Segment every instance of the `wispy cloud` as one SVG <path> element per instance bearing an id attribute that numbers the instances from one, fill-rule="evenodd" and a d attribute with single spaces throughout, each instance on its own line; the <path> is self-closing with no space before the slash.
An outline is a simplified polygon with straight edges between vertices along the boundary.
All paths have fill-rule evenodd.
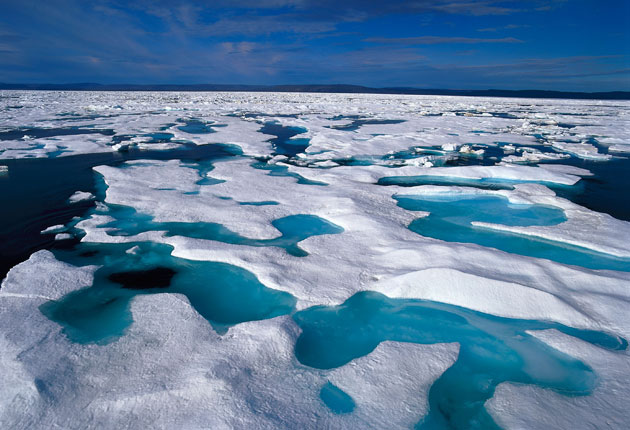
<path id="1" fill-rule="evenodd" d="M 506 15 L 522 11 L 521 9 L 495 5 L 498 1 L 469 1 L 467 2 L 445 2 L 442 4 L 438 4 L 431 6 L 432 10 L 453 14 L 469 14 L 474 16 L 491 15 Z"/>
<path id="2" fill-rule="evenodd" d="M 18 52 L 17 48 L 14 47 L 14 46 L 4 43 L 0 43 L 0 53 L 13 53 Z"/>
<path id="3" fill-rule="evenodd" d="M 483 28 L 476 30 L 479 32 L 496 32 L 505 30 L 522 29 L 531 27 L 530 25 L 522 24 L 511 24 L 503 26 Z"/>
<path id="4" fill-rule="evenodd" d="M 625 26 L 608 24 L 620 14 L 610 8 L 600 11 L 607 20 L 605 25 L 590 21 L 583 9 L 572 15 L 573 8 L 562 0 L 352 0 L 137 0 L 45 0 L 0 0 L 0 81 L 25 82 L 29 80 L 65 82 L 80 81 L 166 83 L 275 83 L 338 82 L 380 86 L 415 86 L 456 88 L 534 86 L 541 82 L 551 82 L 546 88 L 565 89 L 563 78 L 573 86 L 583 82 L 600 82 L 614 89 L 627 88 L 628 57 L 601 56 L 607 52 L 628 52 Z M 549 14 L 548 19 L 564 18 L 541 36 L 535 32 L 541 14 Z M 590 25 L 599 43 L 587 43 L 594 37 L 582 31 L 585 25 Z M 542 58 L 528 58 L 538 51 Z M 557 43 L 548 44 L 550 38 L 557 39 Z M 591 54 L 572 57 L 576 53 Z"/>
<path id="5" fill-rule="evenodd" d="M 229 36 L 237 34 L 254 35 L 261 35 L 277 33 L 299 33 L 312 34 L 333 31 L 342 23 L 355 22 L 363 22 L 373 18 L 396 14 L 414 15 L 429 14 L 482 16 L 487 15 L 506 15 L 520 12 L 523 4 L 538 4 L 540 0 L 526 0 L 519 2 L 511 0 L 470 0 L 466 1 L 448 0 L 391 0 L 387 2 L 371 0 L 218 0 L 210 3 L 199 0 L 160 0 L 150 1 L 144 0 L 127 7 L 139 9 L 166 21 L 174 32 L 196 32 L 200 34 Z"/>
<path id="6" fill-rule="evenodd" d="M 523 43 L 523 41 L 512 37 L 498 38 L 481 38 L 459 37 L 424 36 L 417 37 L 391 38 L 377 37 L 362 39 L 366 42 L 385 44 L 418 45 L 456 44 L 485 44 L 508 43 Z"/>
<path id="7" fill-rule="evenodd" d="M 517 82 L 554 82 L 558 83 L 564 80 L 630 74 L 630 68 L 612 68 L 607 64 L 610 60 L 621 59 L 622 55 L 604 55 L 602 56 L 576 56 L 553 58 L 530 58 L 513 62 L 476 65 L 446 64 L 436 65 L 431 66 L 437 70 L 476 79 L 485 80 L 492 82 L 512 81 Z"/>

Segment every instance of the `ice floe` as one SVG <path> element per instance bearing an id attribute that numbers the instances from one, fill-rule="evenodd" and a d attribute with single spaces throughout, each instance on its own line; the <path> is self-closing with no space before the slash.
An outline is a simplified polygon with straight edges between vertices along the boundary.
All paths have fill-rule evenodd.
<path id="1" fill-rule="evenodd" d="M 551 390 L 543 390 L 533 386 L 526 386 L 506 383 L 498 387 L 493 398 L 487 402 L 487 406 L 499 425 L 507 429 L 528 428 L 537 428 L 543 421 L 545 428 L 558 430 L 567 428 L 582 429 L 604 427 L 618 429 L 626 427 L 630 416 L 627 406 L 627 400 L 630 395 L 629 385 L 630 363 L 627 351 L 613 352 L 602 349 L 553 330 L 547 330 L 532 333 L 538 338 L 552 347 L 567 353 L 582 360 L 594 369 L 599 376 L 599 382 L 593 393 L 587 396 L 577 396 L 567 397 Z"/>
<path id="2" fill-rule="evenodd" d="M 419 423 L 449 396 L 448 378 L 473 355 L 465 337 L 432 344 L 412 337 L 399 342 L 384 339 L 348 361 L 330 368 L 302 362 L 295 349 L 306 325 L 294 314 L 338 307 L 366 294 L 392 306 L 381 313 L 377 305 L 350 313 L 362 330 L 383 329 L 361 320 L 361 315 L 389 316 L 406 306 L 404 317 L 432 309 L 467 333 L 465 315 L 484 322 L 472 329 L 515 333 L 497 339 L 514 346 L 515 362 L 569 364 L 575 367 L 555 370 L 585 377 L 585 381 L 571 381 L 571 396 L 537 386 L 502 382 L 488 402 L 474 407 L 507 428 L 570 427 L 605 426 L 622 429 L 630 418 L 624 404 L 627 394 L 629 321 L 625 317 L 630 299 L 630 270 L 606 270 L 502 250 L 472 242 L 442 240 L 416 233 L 409 226 L 432 212 L 407 210 L 397 204 L 401 198 L 480 196 L 504 199 L 507 205 L 551 208 L 554 222 L 507 223 L 470 220 L 469 228 L 578 247 L 622 259 L 630 257 L 630 223 L 585 208 L 558 196 L 554 190 L 573 187 L 592 172 L 561 163 L 570 156 L 608 161 L 613 153 L 623 153 L 628 136 L 628 101 L 599 105 L 591 101 L 502 99 L 380 95 L 229 93 L 124 93 L 1 92 L 20 98 L 21 112 L 5 111 L 0 119 L 0 158 L 60 157 L 109 151 L 121 161 L 131 152 L 141 159 L 143 151 L 183 151 L 179 161 L 137 160 L 95 167 L 96 191 L 74 193 L 68 203 L 97 200 L 83 218 L 42 230 L 59 240 L 53 252 L 41 250 L 10 270 L 0 289 L 0 362 L 8 370 L 0 382 L 0 426 L 10 428 L 90 427 L 171 428 L 409 428 Z M 280 314 L 240 320 L 222 327 L 199 311 L 186 293 L 170 287 L 171 278 L 182 275 L 173 269 L 158 289 L 127 295 L 129 324 L 108 342 L 81 342 L 69 335 L 63 318 L 50 318 L 47 309 L 88 288 L 99 298 L 96 282 L 104 269 L 124 289 L 144 275 L 159 277 L 162 262 L 177 258 L 182 268 L 219 263 L 249 272 L 265 289 L 279 290 L 292 304 Z M 207 145 L 230 145 L 236 155 L 211 162 L 184 152 Z M 322 388 L 330 385 L 355 407 L 338 414 L 321 397 Z M 295 151 L 283 151 L 275 137 L 279 127 L 299 130 Z M 533 367 L 521 372 L 545 380 L 546 369 Z M 116 297 L 100 292 L 106 305 L 118 306 Z M 110 265 L 120 264 L 124 280 Z M 146 249 L 162 247 L 159 257 Z M 71 252 L 69 238 L 80 242 Z"/>
<path id="3" fill-rule="evenodd" d="M 47 252 L 40 252 L 27 264 L 17 267 L 3 285 L 0 295 L 3 325 L 15 327 L 6 340 L 0 340 L 3 347 L 0 357 L 4 366 L 14 371 L 4 376 L 4 380 L 13 384 L 3 391 L 2 425 L 13 428 L 83 427 L 87 426 L 146 427 L 276 428 L 281 427 L 362 427 L 388 423 L 403 429 L 418 421 L 427 410 L 427 396 L 430 385 L 457 357 L 457 346 L 452 344 L 421 346 L 387 342 L 369 355 L 354 361 L 346 367 L 324 372 L 295 364 L 292 349 L 299 330 L 289 317 L 242 324 L 231 329 L 229 335 L 221 337 L 214 333 L 205 319 L 195 313 L 183 297 L 171 294 L 138 297 L 130 307 L 136 321 L 126 335 L 116 342 L 105 345 L 81 345 L 69 342 L 52 321 L 46 319 L 36 308 L 46 299 L 59 296 L 60 290 L 40 289 L 39 294 L 13 293 L 17 281 L 32 282 L 43 270 L 54 279 L 63 276 L 67 284 L 81 285 L 91 270 L 68 267 L 50 260 Z M 319 399 L 319 389 L 328 381 L 333 381 L 353 396 L 357 406 L 356 414 L 336 415 Z M 399 409 L 401 400 L 410 407 Z M 375 384 L 372 390 L 365 391 L 363 387 Z M 29 318 L 29 324 L 22 324 L 23 318 Z"/>
<path id="4" fill-rule="evenodd" d="M 5 110 L 0 121 L 0 158 L 63 156 L 81 153 L 126 151 L 130 148 L 168 150 L 187 145 L 228 144 L 239 146 L 246 155 L 269 156 L 274 151 L 269 136 L 260 131 L 265 123 L 274 122 L 286 127 L 299 127 L 307 131 L 299 136 L 310 140 L 303 157 L 311 162 L 375 155 L 406 150 L 411 147 L 438 148 L 455 153 L 473 144 L 495 146 L 500 144 L 532 146 L 542 139 L 560 151 L 590 158 L 605 159 L 590 143 L 562 143 L 587 141 L 593 137 L 616 152 L 629 136 L 626 115 L 628 104 L 622 100 L 610 105 L 595 105 L 589 101 L 573 100 L 533 100 L 478 98 L 427 96 L 315 94 L 292 93 L 165 93 L 133 92 L 127 93 L 2 91 L 7 97 L 0 100 L 0 109 L 8 103 L 20 102 L 20 111 Z M 29 134 L 28 129 L 42 130 L 43 137 Z M 98 130 L 109 130 L 114 135 L 99 134 Z M 155 138 L 156 133 L 168 135 L 167 139 Z M 534 161 L 531 155 L 525 154 L 526 161 Z M 61 130 L 58 136 L 51 130 Z"/>
<path id="5" fill-rule="evenodd" d="M 95 198 L 93 194 L 89 192 L 79 191 L 77 191 L 72 195 L 68 198 L 69 203 L 75 203 L 83 201 L 89 201 L 94 199 Z"/>

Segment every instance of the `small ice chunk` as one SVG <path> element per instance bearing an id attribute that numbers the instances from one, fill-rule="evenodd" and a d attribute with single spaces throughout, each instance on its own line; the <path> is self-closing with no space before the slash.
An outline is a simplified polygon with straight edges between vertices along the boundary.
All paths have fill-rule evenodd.
<path id="1" fill-rule="evenodd" d="M 114 144 L 112 147 L 115 151 L 122 152 L 126 152 L 129 150 L 130 144 L 131 143 L 116 143 L 118 144 Z"/>
<path id="2" fill-rule="evenodd" d="M 588 143 L 573 143 L 557 142 L 553 142 L 552 146 L 555 148 L 574 155 L 578 157 L 586 159 L 607 160 L 613 157 L 608 154 L 603 154 L 599 153 L 596 147 Z"/>
<path id="3" fill-rule="evenodd" d="M 100 212 L 107 212 L 109 211 L 109 207 L 101 202 L 96 202 L 96 209 Z"/>
<path id="4" fill-rule="evenodd" d="M 327 160 L 323 161 L 319 161 L 315 163 L 318 167 L 334 167 L 339 166 L 339 164 L 331 160 Z"/>
<path id="5" fill-rule="evenodd" d="M 60 233 L 65 231 L 66 229 L 67 228 L 63 225 L 53 225 L 55 226 L 51 226 L 41 231 L 41 234 L 47 234 Z"/>
<path id="6" fill-rule="evenodd" d="M 630 153 L 630 144 L 612 144 L 608 149 L 609 152 L 620 153 Z"/>
<path id="7" fill-rule="evenodd" d="M 77 191 L 68 199 L 69 204 L 70 203 L 76 203 L 82 201 L 87 201 L 92 200 L 96 197 L 95 196 L 89 192 Z"/>
<path id="8" fill-rule="evenodd" d="M 509 145 L 504 145 L 502 148 L 505 154 L 510 154 L 514 153 L 516 149 L 514 145 L 508 144 Z"/>
<path id="9" fill-rule="evenodd" d="M 137 245 L 135 246 L 134 246 L 125 251 L 128 254 L 132 255 L 139 254 L 137 253 L 141 250 L 139 246 Z"/>
<path id="10" fill-rule="evenodd" d="M 8 166 L 0 166 L 0 176 L 8 175 Z"/>
<path id="11" fill-rule="evenodd" d="M 281 161 L 285 161 L 289 158 L 287 156 L 283 155 L 276 155 L 268 161 L 268 164 L 275 164 Z"/>
<path id="12" fill-rule="evenodd" d="M 407 160 L 405 164 L 407 165 L 416 166 L 424 166 L 425 163 L 428 162 L 429 158 L 427 157 L 418 157 L 420 158 L 411 159 Z"/>
<path id="13" fill-rule="evenodd" d="M 74 238 L 72 237 L 74 236 L 68 233 L 60 233 L 55 236 L 55 240 L 59 241 L 62 240 L 66 240 Z"/>

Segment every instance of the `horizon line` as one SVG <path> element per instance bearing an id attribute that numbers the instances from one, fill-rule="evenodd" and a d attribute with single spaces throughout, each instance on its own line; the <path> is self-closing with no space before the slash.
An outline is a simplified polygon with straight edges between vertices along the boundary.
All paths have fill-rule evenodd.
<path id="1" fill-rule="evenodd" d="M 409 86 L 375 87 L 353 84 L 243 84 L 229 84 L 197 83 L 193 84 L 163 83 L 157 84 L 119 83 L 105 84 L 94 82 L 51 83 L 12 83 L 0 82 L 0 90 L 45 90 L 72 91 L 192 91 L 209 92 L 214 91 L 237 92 L 280 92 L 382 94 L 423 95 L 512 97 L 519 98 L 569 98 L 630 100 L 630 91 L 621 90 L 605 91 L 576 91 L 529 89 L 505 89 L 497 88 L 475 89 L 424 88 Z"/>

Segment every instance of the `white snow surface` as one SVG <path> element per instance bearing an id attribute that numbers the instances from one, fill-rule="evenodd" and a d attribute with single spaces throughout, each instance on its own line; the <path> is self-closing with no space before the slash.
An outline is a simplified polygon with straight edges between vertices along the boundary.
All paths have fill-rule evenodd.
<path id="1" fill-rule="evenodd" d="M 618 256 L 630 256 L 630 223 L 586 209 L 559 197 L 543 184 L 572 185 L 591 172 L 566 165 L 527 166 L 508 163 L 491 166 L 432 167 L 429 158 L 395 168 L 386 165 L 343 166 L 335 161 L 360 156 L 379 158 L 389 153 L 417 148 L 445 148 L 458 153 L 464 145 L 536 144 L 535 133 L 569 144 L 556 146 L 563 154 L 579 148 L 595 158 L 595 146 L 583 143 L 591 136 L 604 145 L 622 145 L 630 136 L 630 102 L 370 95 L 234 93 L 126 93 L 1 91 L 0 133 L 17 128 L 91 127 L 134 136 L 127 144 L 143 149 L 168 149 L 190 142 L 197 145 L 220 143 L 240 146 L 245 156 L 217 162 L 205 176 L 224 181 L 210 186 L 197 184 L 203 175 L 195 162 L 142 160 L 95 168 L 107 184 L 105 204 L 127 205 L 160 221 L 218 223 L 248 238 L 269 239 L 280 235 L 270 222 L 294 214 L 317 215 L 345 229 L 341 234 L 311 237 L 298 244 L 310 255 L 296 258 L 280 248 L 236 245 L 151 231 L 130 237 L 109 235 L 102 225 L 112 220 L 105 210 L 87 217 L 75 226 L 86 233 L 83 242 L 133 242 L 147 239 L 172 245 L 175 257 L 230 263 L 253 272 L 267 287 L 289 292 L 297 298 L 297 309 L 341 303 L 359 291 L 377 291 L 391 297 L 433 300 L 505 317 L 547 320 L 578 328 L 601 330 L 630 339 L 630 273 L 588 269 L 508 253 L 472 244 L 449 243 L 420 236 L 406 228 L 412 220 L 427 214 L 403 210 L 392 196 L 443 193 L 484 193 L 504 196 L 513 202 L 545 204 L 563 209 L 568 221 L 554 227 L 487 226 L 577 245 Z M 457 359 L 458 344 L 418 345 L 385 341 L 368 355 L 329 372 L 299 365 L 292 351 L 300 330 L 290 316 L 239 324 L 220 337 L 180 294 L 138 295 L 132 302 L 133 323 L 123 337 L 107 345 L 81 345 L 69 342 L 58 325 L 39 312 L 39 305 L 91 284 L 95 266 L 76 267 L 60 262 L 49 251 L 39 251 L 10 271 L 0 287 L 0 362 L 4 371 L 0 383 L 0 427 L 7 428 L 410 428 L 426 413 L 429 386 Z M 540 428 L 541 421 L 553 428 L 625 427 L 630 418 L 623 401 L 628 399 L 628 352 L 609 352 L 552 331 L 534 334 L 553 346 L 587 362 L 599 374 L 600 384 L 590 396 L 571 398 L 534 387 L 502 384 L 487 404 L 498 423 L 507 428 Z M 0 158 L 41 157 L 116 151 L 109 135 L 89 134 L 33 139 L 0 140 Z M 279 155 L 272 162 L 306 178 L 326 183 L 322 186 L 298 184 L 296 179 L 251 167 L 253 157 L 273 157 L 270 137 L 258 131 L 267 120 L 305 128 L 311 145 L 290 165 Z M 493 178 L 537 182 L 517 185 L 514 191 L 487 191 L 464 187 L 386 187 L 374 185 L 381 177 L 423 175 L 472 179 Z M 358 407 L 352 414 L 334 415 L 319 399 L 319 388 L 329 380 L 352 396 Z M 178 129 L 182 120 L 194 118 L 223 126 L 208 134 L 190 134 Z M 364 124 L 353 132 L 333 128 L 353 121 L 336 115 L 357 115 L 365 119 L 404 120 L 396 124 Z M 148 135 L 161 128 L 174 135 L 170 143 L 150 143 Z M 277 205 L 252 206 L 239 203 L 274 201 Z M 516 118 L 492 117 L 493 112 L 512 113 Z M 7 103 L 23 105 L 21 109 L 3 109 Z M 43 231 L 63 234 L 61 225 Z M 94 196 L 78 193 L 77 200 Z"/>
<path id="2" fill-rule="evenodd" d="M 0 91 L 0 132 L 14 129 L 76 127 L 82 129 L 111 130 L 118 135 L 133 136 L 119 144 L 114 144 L 110 136 L 103 134 L 84 134 L 35 138 L 24 133 L 19 139 L 0 141 L 0 158 L 44 157 L 61 150 L 60 156 L 82 153 L 113 152 L 128 144 L 143 149 L 167 150 L 189 142 L 197 145 L 217 143 L 238 145 L 248 155 L 269 155 L 272 149 L 267 136 L 259 132 L 262 122 L 276 121 L 284 125 L 304 127 L 307 131 L 299 136 L 311 139 L 304 157 L 305 162 L 325 161 L 356 156 L 381 155 L 414 147 L 443 148 L 457 152 L 463 145 L 478 144 L 496 146 L 498 142 L 525 145 L 536 143 L 535 133 L 559 143 L 558 150 L 591 157 L 606 158 L 583 145 L 578 148 L 564 147 L 562 142 L 581 142 L 593 136 L 605 145 L 627 142 L 630 135 L 630 102 L 624 101 L 549 100 L 469 97 L 422 96 L 406 95 L 210 92 L 75 92 L 53 91 Z M 220 125 L 210 134 L 192 134 L 179 130 L 180 120 L 200 118 L 206 123 Z M 362 119 L 403 121 L 395 124 L 364 124 L 354 131 L 340 130 L 335 127 L 351 124 L 352 118 L 336 118 L 337 115 L 354 115 Z M 151 143 L 148 134 L 158 131 L 174 135 L 169 143 Z M 562 123 L 568 123 L 572 127 L 561 127 Z M 19 104 L 19 109 L 9 108 Z"/>
<path id="3" fill-rule="evenodd" d="M 69 203 L 75 203 L 83 201 L 89 201 L 94 199 L 95 197 L 92 193 L 88 192 L 80 191 L 78 191 L 73 194 L 68 199 Z"/>
<path id="4" fill-rule="evenodd" d="M 89 285 L 92 268 L 76 268 L 56 261 L 47 250 L 34 253 L 29 261 L 15 267 L 0 289 L 0 322 L 13 329 L 0 338 L 0 364 L 12 372 L 2 372 L 2 381 L 9 385 L 1 391 L 0 418 L 3 428 L 25 429 L 68 428 L 251 428 L 268 429 L 294 427 L 303 428 L 361 428 L 372 427 L 409 428 L 426 413 L 428 388 L 457 358 L 457 344 L 418 345 L 392 342 L 382 343 L 370 354 L 331 371 L 308 368 L 297 363 L 292 349 L 299 330 L 290 317 L 245 323 L 231 328 L 228 335 L 218 336 L 206 320 L 192 309 L 184 296 L 174 294 L 140 295 L 133 301 L 131 311 L 135 320 L 124 337 L 109 345 L 80 345 L 69 342 L 60 331 L 60 327 L 42 315 L 37 309 L 45 300 L 62 296 L 57 280 L 65 279 L 67 288 Z M 336 415 L 329 411 L 319 397 L 319 390 L 329 379 L 353 396 L 357 406 L 356 414 Z M 45 272 L 54 282 L 41 282 L 35 294 L 33 285 Z"/>
<path id="5" fill-rule="evenodd" d="M 630 420 L 630 412 L 628 408 L 628 399 L 630 399 L 630 355 L 628 351 L 611 352 L 554 330 L 535 331 L 531 334 L 553 347 L 584 362 L 592 368 L 598 376 L 598 383 L 593 393 L 588 396 L 567 397 L 556 392 L 529 385 L 520 385 L 508 383 L 500 384 L 497 388 L 494 397 L 485 404 L 499 425 L 507 429 L 528 429 L 541 428 L 543 422 L 545 429 L 555 430 L 570 429 L 583 430 L 604 428 L 609 429 L 626 429 Z"/>

